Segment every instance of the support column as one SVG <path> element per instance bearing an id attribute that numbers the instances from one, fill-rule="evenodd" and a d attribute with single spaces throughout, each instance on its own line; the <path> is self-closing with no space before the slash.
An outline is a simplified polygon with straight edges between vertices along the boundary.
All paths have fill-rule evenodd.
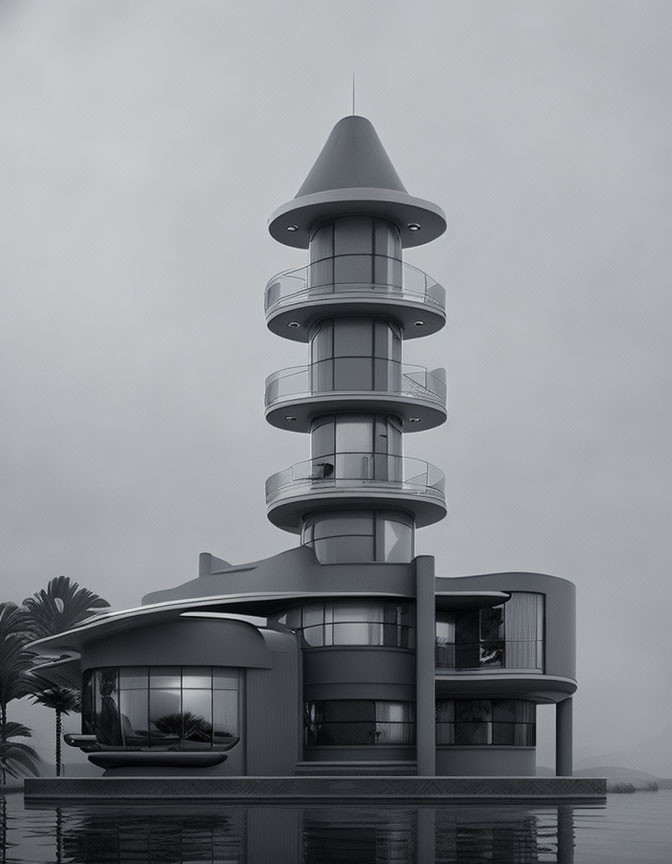
<path id="1" fill-rule="evenodd" d="M 557 703 L 556 708 L 556 776 L 573 776 L 573 705 L 571 697 Z"/>
<path id="2" fill-rule="evenodd" d="M 416 569 L 416 742 L 417 774 L 421 776 L 434 776 L 436 771 L 435 746 L 435 564 L 433 556 L 420 556 L 415 559 Z"/>

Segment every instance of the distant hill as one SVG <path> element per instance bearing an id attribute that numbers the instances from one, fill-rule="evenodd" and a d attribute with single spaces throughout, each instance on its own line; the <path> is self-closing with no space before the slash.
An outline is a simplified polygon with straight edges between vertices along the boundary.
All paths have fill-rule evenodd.
<path id="1" fill-rule="evenodd" d="M 646 772 L 621 766 L 597 766 L 574 771 L 574 776 L 591 777 L 603 777 L 610 781 L 614 782 L 631 783 L 638 788 L 645 786 L 648 783 L 654 783 L 659 780 L 656 776 Z"/>
<path id="2" fill-rule="evenodd" d="M 672 788 L 672 779 L 661 779 L 647 772 L 622 766 L 599 766 L 578 769 L 573 772 L 574 777 L 593 777 L 604 778 L 609 781 L 608 786 L 619 784 L 631 784 L 637 789 L 644 789 L 650 784 L 657 784 L 659 788 Z M 554 770 L 545 766 L 537 766 L 537 776 L 554 776 Z"/>

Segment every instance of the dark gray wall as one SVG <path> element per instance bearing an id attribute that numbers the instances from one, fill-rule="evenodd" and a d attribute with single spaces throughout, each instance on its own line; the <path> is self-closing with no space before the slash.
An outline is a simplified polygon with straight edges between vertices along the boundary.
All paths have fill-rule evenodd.
<path id="1" fill-rule="evenodd" d="M 144 621 L 142 626 L 124 632 L 112 633 L 102 638 L 88 642 L 82 652 L 82 670 L 107 666 L 146 665 L 206 665 L 244 667 L 270 666 L 271 658 L 263 638 L 257 629 L 248 623 L 225 619 L 212 620 L 192 618 L 181 618 L 149 627 Z"/>
<path id="2" fill-rule="evenodd" d="M 304 651 L 303 659 L 304 699 L 385 699 L 415 701 L 415 656 L 413 651 L 393 648 L 372 647 L 362 648 L 340 646 Z"/>
<path id="3" fill-rule="evenodd" d="M 274 776 L 293 775 L 300 757 L 298 744 L 299 738 L 299 724 L 303 714 L 298 711 L 299 673 L 297 638 L 292 634 L 269 631 L 263 631 L 263 635 L 272 657 L 272 668 L 267 670 L 259 669 L 248 669 L 247 679 L 245 715 L 247 771 L 248 775 Z"/>
<path id="4" fill-rule="evenodd" d="M 534 776 L 536 771 L 536 749 L 520 747 L 498 747 L 490 745 L 486 747 L 464 747 L 454 746 L 436 749 L 436 772 L 438 776 Z"/>

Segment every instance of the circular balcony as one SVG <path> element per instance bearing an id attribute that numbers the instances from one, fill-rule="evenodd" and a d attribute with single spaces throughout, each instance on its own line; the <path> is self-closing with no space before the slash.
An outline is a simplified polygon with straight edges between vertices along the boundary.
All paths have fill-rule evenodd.
<path id="1" fill-rule="evenodd" d="M 446 387 L 443 369 L 430 371 L 423 367 L 372 357 L 337 357 L 275 372 L 266 379 L 265 392 L 266 420 L 277 428 L 303 432 L 309 431 L 311 418 L 319 414 L 345 412 L 369 411 L 394 415 L 401 419 L 407 432 L 434 428 L 446 420 Z"/>
<path id="2" fill-rule="evenodd" d="M 436 523 L 446 515 L 443 473 L 433 465 L 418 459 L 360 452 L 328 454 L 298 463 L 287 469 L 271 476 L 266 482 L 267 515 L 272 524 L 291 533 L 300 533 L 302 518 L 309 512 L 339 509 L 385 509 L 400 510 L 413 514 L 417 528 Z"/>
<path id="3" fill-rule="evenodd" d="M 314 262 L 305 267 L 286 271 L 271 278 L 267 284 L 265 294 L 265 312 L 269 329 L 276 334 L 295 341 L 308 342 L 310 325 L 319 319 L 340 316 L 362 316 L 387 317 L 400 322 L 405 340 L 438 332 L 445 324 L 445 289 L 422 271 L 387 255 L 337 255 Z"/>

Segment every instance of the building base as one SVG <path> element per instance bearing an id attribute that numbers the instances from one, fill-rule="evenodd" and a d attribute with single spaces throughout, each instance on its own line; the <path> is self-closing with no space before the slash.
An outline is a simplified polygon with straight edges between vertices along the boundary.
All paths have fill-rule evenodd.
<path id="1" fill-rule="evenodd" d="M 369 801 L 386 802 L 417 802 L 421 803 L 466 801 L 473 802 L 595 801 L 606 799 L 606 780 L 601 778 L 551 777 L 422 777 L 415 776 L 359 777 L 312 776 L 308 777 L 166 777 L 30 778 L 25 779 L 24 795 L 26 802 L 52 802 L 65 803 L 86 800 L 118 802 L 141 799 L 212 799 L 233 803 L 297 803 Z"/>

